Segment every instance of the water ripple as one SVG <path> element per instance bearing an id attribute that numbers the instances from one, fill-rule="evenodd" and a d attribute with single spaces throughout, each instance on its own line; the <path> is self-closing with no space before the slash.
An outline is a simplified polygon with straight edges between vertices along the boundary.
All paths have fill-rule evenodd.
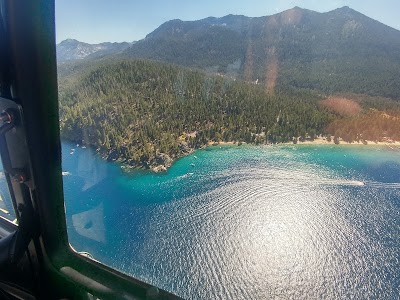
<path id="1" fill-rule="evenodd" d="M 391 165 L 400 165 L 391 154 L 384 151 L 372 150 L 361 152 L 339 148 L 250 147 L 200 151 L 196 154 L 196 167 L 189 167 L 194 159 L 190 156 L 177 162 L 177 166 L 166 175 L 129 178 L 120 182 L 122 189 L 132 191 L 132 195 L 119 210 L 114 206 L 117 222 L 112 223 L 107 236 L 110 243 L 101 247 L 104 252 L 113 254 L 112 259 L 105 255 L 100 259 L 129 274 L 176 293 L 187 299 L 398 299 L 400 284 L 400 182 L 393 182 L 398 176 L 384 173 L 388 182 L 380 180 L 376 170 L 381 170 L 389 160 Z M 101 257 L 102 251 L 93 251 L 96 258 Z"/>

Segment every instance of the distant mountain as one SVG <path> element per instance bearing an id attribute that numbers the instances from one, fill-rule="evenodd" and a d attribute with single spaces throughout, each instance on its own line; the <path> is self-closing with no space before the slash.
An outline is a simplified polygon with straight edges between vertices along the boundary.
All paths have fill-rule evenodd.
<path id="1" fill-rule="evenodd" d="M 279 86 L 292 86 L 296 88 L 310 88 L 328 93 L 343 92 L 352 92 L 386 96 L 400 99 L 400 32 L 376 21 L 348 7 L 343 7 L 324 14 L 297 7 L 271 16 L 254 18 L 231 15 L 220 18 L 211 17 L 196 21 L 171 20 L 165 23 L 141 40 L 124 51 L 123 56 L 128 57 L 153 59 L 177 64 L 188 67 L 200 68 L 208 71 L 265 85 L 267 89 L 272 90 Z"/>
<path id="2" fill-rule="evenodd" d="M 97 44 L 90 44 L 78 41 L 74 39 L 67 39 L 57 44 L 56 48 L 57 52 L 57 60 L 59 63 L 76 60 L 95 58 L 98 58 L 120 53 L 128 48 L 132 43 L 125 42 L 119 43 L 114 43 L 108 42 Z"/>

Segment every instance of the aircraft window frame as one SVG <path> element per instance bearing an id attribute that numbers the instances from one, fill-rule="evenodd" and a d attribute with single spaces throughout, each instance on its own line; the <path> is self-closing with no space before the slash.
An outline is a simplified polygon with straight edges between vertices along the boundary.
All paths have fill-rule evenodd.
<path id="1" fill-rule="evenodd" d="M 5 237 L 13 233 L 17 230 L 18 226 L 7 219 L 1 216 L 0 217 L 0 239 Z"/>

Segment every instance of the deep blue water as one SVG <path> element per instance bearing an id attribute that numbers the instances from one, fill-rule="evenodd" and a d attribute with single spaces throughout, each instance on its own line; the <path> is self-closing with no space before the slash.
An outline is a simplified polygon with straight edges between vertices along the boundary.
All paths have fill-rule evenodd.
<path id="1" fill-rule="evenodd" d="M 63 142 L 63 171 L 70 172 L 64 176 L 64 184 L 69 240 L 76 251 L 88 251 L 98 260 L 108 265 L 189 299 L 399 299 L 400 289 L 400 152 L 377 146 L 315 146 L 307 145 L 285 146 L 237 146 L 211 147 L 178 160 L 165 174 L 156 174 L 146 171 L 124 172 L 119 164 L 102 161 L 90 150 Z"/>

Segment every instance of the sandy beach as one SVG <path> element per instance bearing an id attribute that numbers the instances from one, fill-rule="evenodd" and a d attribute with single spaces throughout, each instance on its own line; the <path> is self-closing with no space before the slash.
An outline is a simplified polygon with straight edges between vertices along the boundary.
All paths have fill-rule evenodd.
<path id="1" fill-rule="evenodd" d="M 391 146 L 389 145 L 396 146 L 400 146 L 400 142 L 398 141 L 390 141 L 378 142 L 366 140 L 366 144 L 360 141 L 359 142 L 355 141 L 352 143 L 350 143 L 340 140 L 338 145 L 361 146 L 359 145 L 368 146 L 372 145 L 385 146 Z M 300 144 L 308 145 L 306 144 L 317 145 L 335 145 L 335 144 L 332 137 L 330 142 L 324 137 L 319 137 L 311 141 L 307 140 L 303 142 L 297 141 L 299 142 L 296 144 L 302 145 Z M 292 143 L 285 143 L 288 144 L 294 144 Z"/>
<path id="2" fill-rule="evenodd" d="M 399 146 L 400 148 L 400 141 L 393 141 L 387 140 L 389 141 L 378 142 L 366 140 L 367 144 L 362 143 L 361 141 L 359 142 L 355 141 L 352 143 L 350 143 L 340 140 L 338 145 L 361 146 L 359 145 L 366 146 Z M 298 140 L 297 145 L 335 145 L 335 144 L 332 137 L 330 142 L 324 137 L 319 137 L 315 139 L 311 141 L 312 140 L 307 140 L 303 142 L 299 141 Z M 227 145 L 238 145 L 238 143 L 236 142 L 217 142 L 219 143 L 214 142 L 210 142 L 209 141 L 208 146 L 215 146 L 220 145 L 218 146 Z M 282 145 L 293 145 L 293 142 L 287 142 L 285 143 L 279 143 Z M 247 144 L 244 142 L 242 142 L 242 144 Z"/>

